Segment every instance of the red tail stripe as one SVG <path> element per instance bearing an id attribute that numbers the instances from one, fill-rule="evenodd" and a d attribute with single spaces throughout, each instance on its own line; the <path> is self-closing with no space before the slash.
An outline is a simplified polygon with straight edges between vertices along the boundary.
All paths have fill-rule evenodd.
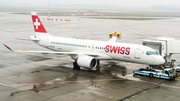
<path id="1" fill-rule="evenodd" d="M 37 15 L 32 15 L 32 19 L 34 27 L 35 32 L 46 33 L 47 33 L 47 32 L 42 23 Z"/>

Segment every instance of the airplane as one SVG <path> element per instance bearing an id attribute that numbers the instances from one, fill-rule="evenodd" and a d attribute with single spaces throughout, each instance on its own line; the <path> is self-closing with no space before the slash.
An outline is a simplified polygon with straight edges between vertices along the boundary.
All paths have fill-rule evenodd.
<path id="1" fill-rule="evenodd" d="M 34 28 L 35 34 L 35 36 L 30 36 L 28 40 L 32 41 L 37 44 L 52 51 L 24 51 L 18 50 L 14 51 L 8 46 L 4 44 L 5 47 L 12 51 L 17 52 L 28 52 L 50 54 L 64 54 L 68 55 L 74 60 L 73 65 L 73 69 L 80 70 L 80 67 L 90 70 L 94 68 L 98 69 L 99 61 L 102 60 L 114 60 L 123 61 L 127 62 L 144 64 L 151 65 L 157 65 L 164 64 L 165 61 L 163 57 L 158 54 L 155 50 L 149 47 L 137 44 L 123 43 L 117 43 L 116 41 L 117 39 L 114 33 L 113 34 L 112 38 L 108 41 L 101 41 L 85 39 L 69 38 L 59 37 L 55 37 L 49 34 L 46 30 L 39 18 L 36 12 L 31 12 L 32 20 Z"/>

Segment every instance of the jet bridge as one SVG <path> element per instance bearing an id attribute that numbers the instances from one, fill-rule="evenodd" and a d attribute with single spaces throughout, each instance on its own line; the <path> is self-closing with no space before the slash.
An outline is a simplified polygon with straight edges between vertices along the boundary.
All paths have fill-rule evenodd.
<path id="1" fill-rule="evenodd" d="M 180 40 L 178 41 L 173 38 L 157 38 L 154 40 L 145 40 L 143 41 L 143 45 L 150 47 L 156 50 L 160 55 L 164 57 L 166 61 L 165 64 L 166 65 L 167 65 L 175 61 L 176 60 L 171 60 L 171 56 L 174 54 L 180 54 Z"/>

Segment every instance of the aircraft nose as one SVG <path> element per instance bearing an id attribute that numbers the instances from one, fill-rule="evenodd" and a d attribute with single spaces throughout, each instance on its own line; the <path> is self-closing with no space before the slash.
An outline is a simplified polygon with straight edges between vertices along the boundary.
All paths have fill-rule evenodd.
<path id="1" fill-rule="evenodd" d="M 163 57 L 159 56 L 155 58 L 154 59 L 155 66 L 156 65 L 164 64 L 165 63 L 165 59 Z"/>
<path id="2" fill-rule="evenodd" d="M 159 62 L 159 63 L 164 64 L 165 63 L 165 59 L 162 57 L 160 57 Z"/>

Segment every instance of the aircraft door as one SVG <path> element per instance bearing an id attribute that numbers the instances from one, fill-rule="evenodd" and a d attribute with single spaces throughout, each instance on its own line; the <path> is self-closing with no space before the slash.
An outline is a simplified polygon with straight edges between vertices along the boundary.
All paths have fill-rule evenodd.
<path id="1" fill-rule="evenodd" d="M 150 62 L 152 64 L 154 64 L 154 57 L 151 57 Z"/>
<path id="2" fill-rule="evenodd" d="M 136 59 L 140 59 L 140 54 L 141 50 L 140 49 L 136 49 L 135 51 L 134 58 Z"/>
<path id="3" fill-rule="evenodd" d="M 94 50 L 95 46 L 96 45 L 92 44 L 91 49 Z"/>

